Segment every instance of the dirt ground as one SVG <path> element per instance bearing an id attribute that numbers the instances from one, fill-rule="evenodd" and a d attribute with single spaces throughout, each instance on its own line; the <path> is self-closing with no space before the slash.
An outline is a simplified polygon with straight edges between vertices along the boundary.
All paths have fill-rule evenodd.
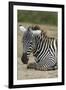
<path id="1" fill-rule="evenodd" d="M 23 34 L 19 29 L 17 26 L 17 59 L 18 57 L 17 62 L 17 80 L 31 79 L 35 79 L 46 78 L 54 78 L 58 77 L 58 71 L 57 70 L 49 71 L 40 71 L 31 69 L 27 69 L 27 65 L 25 65 L 21 62 L 21 58 L 23 51 L 22 40 Z M 58 31 L 56 26 L 43 25 L 39 25 L 41 29 L 45 31 L 49 37 L 53 37 L 57 38 L 57 31 Z M 27 27 L 34 24 L 19 23 L 18 26 L 21 25 L 25 26 L 23 27 Z M 30 54 L 29 63 L 31 62 L 35 62 L 34 59 L 35 58 L 31 55 Z"/>

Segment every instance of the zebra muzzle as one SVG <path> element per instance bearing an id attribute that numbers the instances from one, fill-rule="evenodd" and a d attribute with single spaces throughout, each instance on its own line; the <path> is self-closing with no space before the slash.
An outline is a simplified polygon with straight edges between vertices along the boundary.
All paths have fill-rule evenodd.
<path id="1" fill-rule="evenodd" d="M 24 64 L 28 64 L 28 60 L 29 60 L 27 57 L 27 53 L 23 53 L 22 57 L 21 58 L 22 63 Z"/>

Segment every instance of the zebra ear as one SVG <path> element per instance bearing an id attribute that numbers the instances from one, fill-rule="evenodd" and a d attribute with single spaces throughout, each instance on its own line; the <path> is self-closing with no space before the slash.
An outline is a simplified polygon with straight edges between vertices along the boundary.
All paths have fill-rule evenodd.
<path id="1" fill-rule="evenodd" d="M 32 30 L 32 32 L 34 35 L 38 35 L 41 34 L 41 30 Z"/>
<path id="2" fill-rule="evenodd" d="M 25 32 L 27 31 L 27 29 L 21 25 L 20 24 L 19 29 L 20 31 Z"/>

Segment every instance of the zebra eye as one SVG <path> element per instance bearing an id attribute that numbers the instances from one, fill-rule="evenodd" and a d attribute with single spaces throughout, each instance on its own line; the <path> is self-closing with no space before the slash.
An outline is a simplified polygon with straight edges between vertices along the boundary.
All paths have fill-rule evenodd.
<path id="1" fill-rule="evenodd" d="M 29 43 L 32 44 L 32 41 Z"/>

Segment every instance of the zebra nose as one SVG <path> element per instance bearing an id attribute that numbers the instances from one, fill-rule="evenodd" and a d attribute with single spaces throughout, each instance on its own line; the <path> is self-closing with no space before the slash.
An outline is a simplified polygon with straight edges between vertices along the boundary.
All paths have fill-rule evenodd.
<path id="1" fill-rule="evenodd" d="M 21 58 L 22 63 L 23 61 L 23 64 L 28 64 L 28 62 L 27 53 L 23 53 L 22 57 Z"/>

